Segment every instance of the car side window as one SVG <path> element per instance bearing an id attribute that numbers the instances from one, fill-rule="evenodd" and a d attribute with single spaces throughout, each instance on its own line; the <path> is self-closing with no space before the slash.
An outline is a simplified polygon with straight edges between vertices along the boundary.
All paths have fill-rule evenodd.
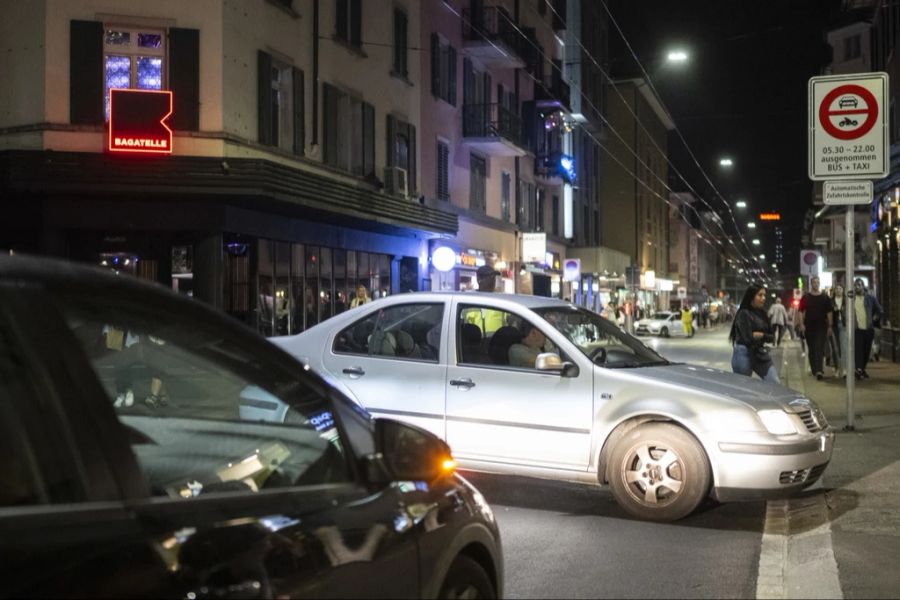
<path id="1" fill-rule="evenodd" d="M 0 470 L 0 508 L 79 501 L 84 497 L 83 481 L 78 477 L 79 467 L 66 438 L 50 425 L 59 418 L 52 387 L 45 388 L 20 349 L 20 345 L 0 318 Z"/>
<path id="2" fill-rule="evenodd" d="M 21 357 L 17 354 L 6 333 L 0 328 L 0 463 L 3 473 L 0 477 L 0 508 L 25 505 L 42 504 L 47 502 L 47 496 L 38 475 L 37 461 L 30 443 L 26 436 L 27 426 L 23 425 L 15 406 L 24 399 L 25 385 Z"/>
<path id="3" fill-rule="evenodd" d="M 66 304 L 67 322 L 83 345 L 129 439 L 134 453 L 153 495 L 187 499 L 205 493 L 236 491 L 253 492 L 272 488 L 346 482 L 351 479 L 347 451 L 338 431 L 331 404 L 325 393 L 293 375 L 268 366 L 237 340 L 192 323 L 158 319 L 136 311 L 97 306 L 74 299 Z"/>
<path id="4" fill-rule="evenodd" d="M 457 359 L 460 364 L 467 364 L 489 366 L 508 366 L 524 368 L 533 368 L 536 355 L 542 352 L 558 352 L 554 345 L 541 334 L 528 335 L 533 327 L 531 322 L 516 314 L 503 310 L 485 306 L 463 305 L 458 310 L 456 333 L 457 337 Z"/>
<path id="5" fill-rule="evenodd" d="M 335 338 L 333 349 L 335 353 L 429 361 L 434 362 L 438 361 L 444 310 L 444 303 L 415 303 L 385 307 L 375 311 L 339 332 Z"/>

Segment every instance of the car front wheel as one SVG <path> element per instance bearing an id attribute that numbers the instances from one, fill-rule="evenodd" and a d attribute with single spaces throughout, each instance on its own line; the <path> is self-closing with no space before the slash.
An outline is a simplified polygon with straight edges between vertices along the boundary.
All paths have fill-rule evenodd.
<path id="1" fill-rule="evenodd" d="M 466 556 L 458 556 L 451 565 L 440 591 L 439 598 L 444 599 L 491 599 L 496 598 L 496 593 L 488 575 L 479 563 Z"/>
<path id="2" fill-rule="evenodd" d="M 662 337 L 667 338 L 669 337 L 669 330 L 667 327 L 663 327 L 660 332 L 660 333 Z"/>
<path id="3" fill-rule="evenodd" d="M 635 428 L 624 436 L 613 449 L 607 475 L 611 490 L 618 504 L 635 517 L 655 521 L 673 521 L 684 517 L 694 511 L 708 494 L 711 478 L 709 465 L 704 450 L 696 439 L 683 428 L 668 423 L 648 423 Z"/>

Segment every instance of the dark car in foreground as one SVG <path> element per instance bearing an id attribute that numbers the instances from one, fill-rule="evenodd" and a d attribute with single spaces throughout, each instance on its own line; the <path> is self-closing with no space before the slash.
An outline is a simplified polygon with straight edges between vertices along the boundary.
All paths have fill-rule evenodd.
<path id="1" fill-rule="evenodd" d="M 0 257 L 0 545 L 1 596 L 242 598 L 291 597 L 493 597 L 502 594 L 503 576 L 499 535 L 491 510 L 476 489 L 454 473 L 448 446 L 419 428 L 386 419 L 374 419 L 325 381 L 239 323 L 199 303 L 138 280 L 67 263 L 32 258 Z"/>

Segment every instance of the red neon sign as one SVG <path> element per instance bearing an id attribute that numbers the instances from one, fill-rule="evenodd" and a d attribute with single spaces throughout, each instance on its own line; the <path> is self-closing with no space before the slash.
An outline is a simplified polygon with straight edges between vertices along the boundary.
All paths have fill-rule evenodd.
<path id="1" fill-rule="evenodd" d="M 108 146 L 109 152 L 168 154 L 172 152 L 172 131 L 165 122 L 173 112 L 173 96 L 171 91 L 123 89 L 110 89 L 110 112 Z"/>

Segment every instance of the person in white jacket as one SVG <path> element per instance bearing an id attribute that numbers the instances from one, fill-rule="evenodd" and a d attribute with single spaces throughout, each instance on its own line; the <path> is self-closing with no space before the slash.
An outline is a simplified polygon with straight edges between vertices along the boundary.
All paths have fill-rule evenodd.
<path id="1" fill-rule="evenodd" d="M 787 311 L 783 305 L 780 296 L 773 305 L 769 309 L 768 314 L 775 338 L 776 346 L 780 346 L 788 319 Z"/>

